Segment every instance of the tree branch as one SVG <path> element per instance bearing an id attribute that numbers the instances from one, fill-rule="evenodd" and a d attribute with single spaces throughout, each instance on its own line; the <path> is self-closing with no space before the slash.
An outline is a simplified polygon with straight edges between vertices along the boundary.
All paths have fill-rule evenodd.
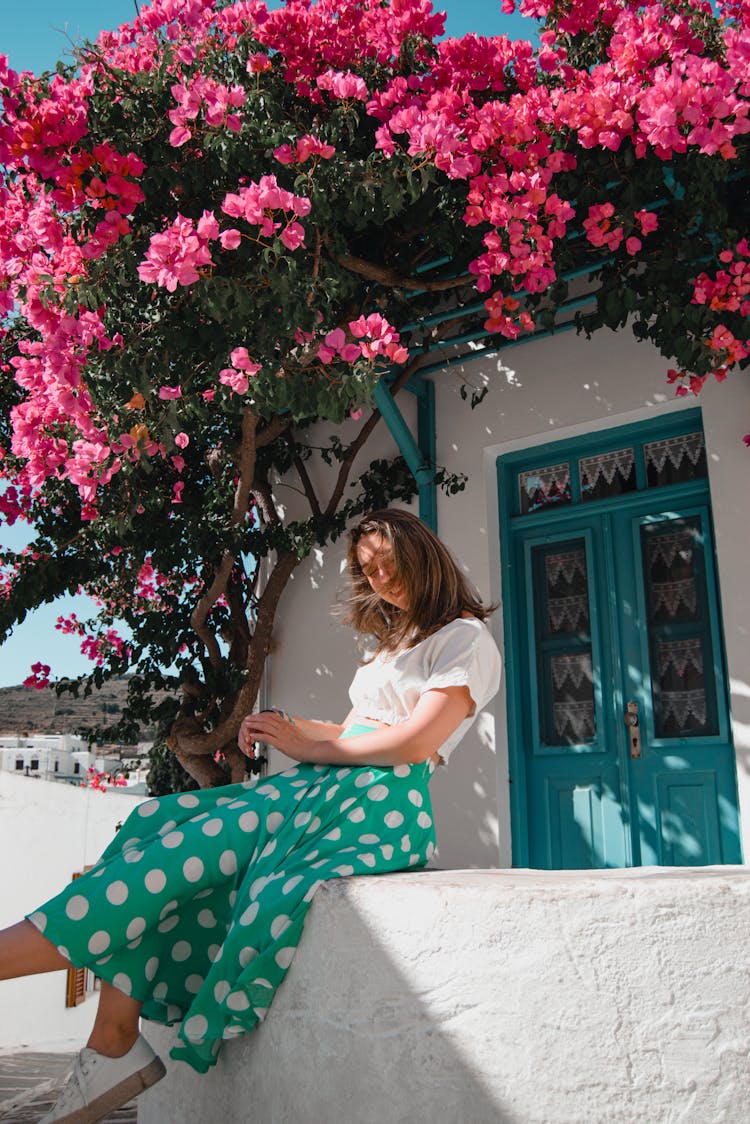
<path id="1" fill-rule="evenodd" d="M 391 288 L 413 291 L 443 292 L 463 287 L 473 280 L 472 275 L 466 274 L 455 278 L 436 280 L 400 277 L 396 271 L 388 267 L 351 255 L 338 255 L 336 259 L 339 264 L 349 271 L 370 280 Z"/>
<path id="2" fill-rule="evenodd" d="M 315 242 L 314 259 L 312 273 L 312 279 L 313 283 L 311 286 L 307 296 L 307 301 L 308 307 L 312 307 L 315 290 L 315 284 L 318 280 L 321 260 L 322 241 L 320 229 L 317 225 L 315 228 Z"/>
<path id="3" fill-rule="evenodd" d="M 318 516 L 322 513 L 319 502 L 303 460 L 293 439 L 288 435 L 287 440 L 293 452 L 293 463 L 299 476 L 307 499 L 313 515 Z"/>
<path id="4" fill-rule="evenodd" d="M 208 627 L 207 622 L 211 610 L 221 595 L 226 592 L 228 581 L 237 557 L 232 551 L 226 550 L 209 589 L 200 599 L 191 616 L 191 625 L 206 649 L 212 667 L 220 668 L 224 660 L 214 631 Z M 238 482 L 236 487 L 231 516 L 233 524 L 240 525 L 246 517 L 252 487 L 256 458 L 256 431 L 259 418 L 247 407 L 242 416 L 242 431 L 238 461 Z"/>
<path id="5" fill-rule="evenodd" d="M 256 448 L 264 447 L 272 442 L 282 433 L 292 425 L 290 416 L 274 415 L 270 421 L 259 431 L 256 431 L 256 438 L 255 440 Z"/>
<path id="6" fill-rule="evenodd" d="M 248 676 L 236 698 L 231 713 L 212 732 L 199 736 L 184 736 L 179 739 L 179 753 L 181 762 L 194 756 L 204 757 L 222 749 L 236 739 L 242 719 L 251 710 L 257 696 L 266 656 L 270 648 L 274 619 L 280 597 L 292 573 L 301 560 L 296 554 L 289 552 L 279 555 L 259 602 L 255 628 L 247 659 Z"/>
<path id="7" fill-rule="evenodd" d="M 238 461 L 239 477 L 235 492 L 232 514 L 232 522 L 236 525 L 241 524 L 246 517 L 255 469 L 256 451 L 256 434 L 258 419 L 247 407 L 243 413 L 242 424 L 242 433 Z"/>
<path id="8" fill-rule="evenodd" d="M 281 524 L 281 520 L 274 504 L 270 486 L 266 480 L 254 480 L 251 489 L 256 501 L 267 524 L 277 526 Z"/>
<path id="9" fill-rule="evenodd" d="M 191 625 L 207 650 L 212 668 L 221 668 L 222 660 L 220 648 L 214 633 L 207 625 L 207 619 L 210 612 L 216 602 L 225 590 L 228 579 L 235 561 L 235 555 L 229 551 L 225 551 L 218 569 L 208 590 L 200 599 L 192 613 L 190 619 Z"/>

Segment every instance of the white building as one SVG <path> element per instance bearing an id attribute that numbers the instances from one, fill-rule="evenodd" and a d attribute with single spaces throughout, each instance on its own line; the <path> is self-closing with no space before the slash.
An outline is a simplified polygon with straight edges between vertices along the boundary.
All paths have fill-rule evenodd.
<path id="1" fill-rule="evenodd" d="M 437 528 L 485 597 L 501 603 L 491 623 L 506 664 L 501 692 L 432 784 L 441 867 L 605 867 L 740 863 L 750 844 L 750 604 L 746 589 L 750 540 L 746 495 L 750 456 L 741 439 L 750 427 L 750 383 L 740 372 L 720 385 L 707 385 L 700 399 L 676 398 L 666 381 L 667 363 L 651 346 L 602 329 L 590 342 L 569 331 L 435 372 L 436 463 L 469 476 L 463 494 L 437 497 Z M 342 583 L 344 544 L 315 554 L 296 572 L 281 601 L 270 679 L 270 702 L 301 714 L 340 719 L 349 709 L 346 691 L 358 658 L 353 638 L 329 614 Z M 394 451 L 394 439 L 383 424 L 359 464 Z M 417 430 L 416 400 L 404 392 L 396 400 L 413 434 Z M 487 389 L 485 401 L 473 411 L 460 394 L 461 384 Z M 292 488 L 281 492 L 292 516 L 305 509 Z M 298 637 L 316 637 L 314 649 Z M 270 769 L 284 763 L 274 753 Z"/>
<path id="2" fill-rule="evenodd" d="M 113 777 L 120 776 L 125 778 L 126 784 L 118 787 L 126 788 L 132 793 L 145 794 L 147 790 L 146 780 L 150 765 L 149 754 L 153 743 L 141 742 L 137 747 L 104 745 L 93 750 L 80 736 L 69 734 L 45 734 L 33 733 L 29 735 L 7 735 L 0 738 L 0 772 L 10 772 L 21 775 L 69 783 L 83 783 L 90 768 Z"/>
<path id="3" fill-rule="evenodd" d="M 95 764 L 95 758 L 81 736 L 68 734 L 33 734 L 0 737 L 0 771 L 7 772 L 53 780 L 82 781 L 88 768 Z"/>

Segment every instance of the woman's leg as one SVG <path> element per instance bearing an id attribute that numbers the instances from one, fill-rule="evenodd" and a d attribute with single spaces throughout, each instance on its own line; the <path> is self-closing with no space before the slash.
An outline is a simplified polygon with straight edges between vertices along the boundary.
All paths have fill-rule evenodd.
<path id="1" fill-rule="evenodd" d="M 70 968 L 70 962 L 59 953 L 55 945 L 42 935 L 38 929 L 26 919 L 0 932 L 0 979 L 7 979 Z"/>
<path id="2" fill-rule="evenodd" d="M 108 1057 L 119 1057 L 128 1052 L 138 1037 L 139 1031 L 139 1021 L 142 1003 L 126 995 L 106 981 L 102 981 L 98 1007 L 92 1031 L 87 1042 L 87 1046 Z"/>
<path id="3" fill-rule="evenodd" d="M 57 948 L 28 921 L 24 920 L 14 926 L 0 931 L 0 979 L 8 979 L 71 968 L 70 962 L 58 952 Z M 142 1004 L 102 980 L 102 985 L 95 1022 L 87 1045 L 107 1057 L 120 1057 L 130 1049 L 138 1036 L 138 1024 Z"/>

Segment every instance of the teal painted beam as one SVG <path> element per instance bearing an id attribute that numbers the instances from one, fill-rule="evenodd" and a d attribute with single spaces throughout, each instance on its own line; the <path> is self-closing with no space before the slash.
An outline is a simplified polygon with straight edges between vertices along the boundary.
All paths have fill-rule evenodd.
<path id="1" fill-rule="evenodd" d="M 437 534 L 437 488 L 435 480 L 436 452 L 436 420 L 434 384 L 429 380 L 413 379 L 404 387 L 417 397 L 417 442 L 424 461 L 432 468 L 429 480 L 418 481 L 420 518 Z"/>
<path id="2" fill-rule="evenodd" d="M 464 364 L 478 359 L 497 355 L 512 347 L 520 346 L 571 330 L 577 326 L 573 323 L 567 323 L 558 326 L 553 330 L 543 330 L 526 335 L 515 340 L 505 340 L 502 345 L 482 348 L 443 360 L 420 369 L 420 376 L 426 376 L 456 365 Z"/>
<path id="3" fill-rule="evenodd" d="M 462 319 L 468 316 L 480 313 L 485 309 L 486 298 L 458 308 L 446 309 L 436 313 L 428 315 L 405 325 L 399 329 L 402 333 L 454 320 Z M 615 257 L 610 255 L 592 263 L 566 271 L 561 276 L 561 281 L 571 281 L 590 274 L 596 270 L 615 261 Z M 531 295 L 528 290 L 522 289 L 512 295 L 521 299 Z M 560 305 L 561 309 L 566 306 Z"/>
<path id="4" fill-rule="evenodd" d="M 417 483 L 419 496 L 419 515 L 435 532 L 437 528 L 437 513 L 434 459 L 434 388 L 428 383 L 429 390 L 420 392 L 415 381 L 413 391 L 418 397 L 418 416 L 420 435 L 419 443 L 414 438 L 389 389 L 385 380 L 381 379 L 373 393 L 374 401 Z"/>
<path id="5" fill-rule="evenodd" d="M 488 338 L 495 333 L 491 333 L 482 328 L 454 337 L 447 337 L 436 345 L 435 351 L 446 351 L 454 347 Z M 562 303 L 558 308 L 558 312 L 568 312 L 584 306 L 596 300 L 596 292 Z M 543 338 L 546 333 L 540 332 L 530 332 L 516 340 L 509 340 L 507 344 L 501 345 L 505 347 L 512 343 L 529 342 L 535 339 Z M 463 353 L 460 361 L 468 361 L 483 353 L 484 349 L 476 352 Z M 420 374 L 436 370 L 438 366 L 434 364 L 428 367 L 420 369 Z M 419 354 L 421 349 L 416 348 L 409 350 L 412 356 Z M 495 347 L 495 351 L 500 349 Z"/>

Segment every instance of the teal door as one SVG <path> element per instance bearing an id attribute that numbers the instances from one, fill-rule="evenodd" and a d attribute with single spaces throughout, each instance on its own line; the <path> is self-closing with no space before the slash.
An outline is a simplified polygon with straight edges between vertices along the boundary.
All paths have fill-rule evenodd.
<path id="1" fill-rule="evenodd" d="M 725 672 L 702 432 L 693 410 L 665 428 L 664 423 L 596 435 L 584 443 L 552 445 L 500 460 L 501 495 L 511 502 L 503 520 L 504 608 L 508 673 L 514 863 L 543 868 L 619 867 L 633 865 L 700 865 L 741 861 L 734 757 L 726 699 Z"/>

